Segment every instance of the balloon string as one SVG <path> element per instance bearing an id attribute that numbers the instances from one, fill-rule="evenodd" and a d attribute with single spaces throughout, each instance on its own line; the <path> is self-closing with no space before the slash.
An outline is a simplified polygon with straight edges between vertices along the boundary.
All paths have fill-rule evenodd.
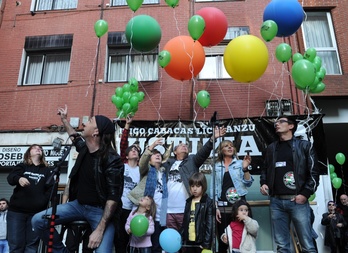
<path id="1" fill-rule="evenodd" d="M 178 34 L 180 37 L 181 33 L 179 27 L 178 21 L 176 17 L 176 12 L 174 7 L 173 10 L 173 16 L 176 26 L 177 32 L 178 30 Z"/>
<path id="2" fill-rule="evenodd" d="M 182 107 L 183 95 L 183 83 L 184 85 L 183 81 L 181 81 L 181 85 L 180 98 L 179 113 L 179 118 L 181 118 Z"/>
<path id="3" fill-rule="evenodd" d="M 278 110 L 279 110 L 281 105 L 281 101 L 283 98 L 284 94 L 283 92 L 285 83 L 284 82 L 284 75 L 289 72 L 287 70 L 285 67 L 285 65 L 283 62 L 281 72 L 277 80 L 273 81 L 274 83 L 274 85 L 272 90 L 270 93 L 269 99 L 267 100 L 272 100 L 273 96 L 274 97 L 278 100 Z M 280 87 L 279 95 L 278 95 L 274 92 L 278 91 L 278 85 L 281 84 Z M 262 118 L 266 112 L 266 107 L 265 107 L 261 115 Z M 276 74 L 275 72 L 274 74 Z M 257 87 L 256 85 L 255 87 Z M 265 89 L 264 91 L 266 91 Z"/>
<path id="4" fill-rule="evenodd" d="M 144 92 L 149 99 L 149 100 L 153 106 L 157 113 L 160 120 L 161 119 L 163 122 L 164 120 L 161 115 L 158 109 L 155 105 L 152 99 L 148 93 L 147 92 L 145 88 L 140 81 L 139 83 L 144 91 Z"/>
<path id="5" fill-rule="evenodd" d="M 95 52 L 95 56 L 92 62 L 93 62 L 89 77 L 89 84 L 86 90 L 85 98 L 86 97 L 87 97 L 89 93 L 89 90 L 92 84 L 91 79 L 92 81 L 92 75 L 94 70 L 97 57 L 98 53 L 98 49 L 100 41 L 100 38 L 98 38 Z"/>
<path id="6" fill-rule="evenodd" d="M 159 100 L 158 115 L 157 123 L 159 123 L 161 117 L 160 112 L 162 104 L 162 97 L 163 93 L 162 95 L 163 81 L 163 75 L 161 70 L 160 73 L 159 79 L 160 85 Z"/>
<path id="7" fill-rule="evenodd" d="M 346 194 L 345 180 L 344 177 L 343 167 L 341 164 L 341 171 L 342 179 L 342 183 L 344 186 L 344 193 Z"/>

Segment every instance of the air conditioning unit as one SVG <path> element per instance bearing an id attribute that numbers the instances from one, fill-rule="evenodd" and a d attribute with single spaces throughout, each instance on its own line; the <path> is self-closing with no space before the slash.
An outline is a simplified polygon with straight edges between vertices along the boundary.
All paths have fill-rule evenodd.
<path id="1" fill-rule="evenodd" d="M 291 115 L 292 115 L 292 103 L 290 99 L 283 99 L 281 100 L 266 100 L 266 115 L 269 116 Z"/>

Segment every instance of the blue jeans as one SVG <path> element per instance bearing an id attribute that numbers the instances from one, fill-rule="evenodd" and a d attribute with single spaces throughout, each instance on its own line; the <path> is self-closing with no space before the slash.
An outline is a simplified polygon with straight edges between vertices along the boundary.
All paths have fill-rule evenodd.
<path id="1" fill-rule="evenodd" d="M 82 220 L 86 220 L 90 225 L 93 232 L 98 225 L 101 219 L 104 210 L 98 207 L 91 206 L 87 205 L 82 205 L 76 200 L 70 202 L 63 204 L 57 206 L 57 210 L 56 215 L 58 216 L 55 220 L 55 225 L 65 224 L 74 221 Z M 50 209 L 41 212 L 34 215 L 32 219 L 32 225 L 34 230 L 37 234 L 45 243 L 47 246 L 49 239 L 49 219 L 43 218 L 44 215 L 50 215 L 52 211 L 51 207 Z M 95 253 L 101 253 L 112 252 L 115 227 L 111 221 L 107 226 L 104 232 L 102 241 L 99 247 L 95 251 Z M 68 251 L 61 241 L 61 238 L 57 231 L 55 231 L 53 239 L 53 249 L 55 253 L 68 253 Z"/>
<path id="2" fill-rule="evenodd" d="M 0 253 L 9 253 L 9 248 L 7 240 L 3 239 L 4 240 L 0 240 Z"/>
<path id="3" fill-rule="evenodd" d="M 277 253 L 290 253 L 290 224 L 292 220 L 294 226 L 296 231 L 302 248 L 302 252 L 311 252 L 315 253 L 317 252 L 313 243 L 312 230 L 312 226 L 310 218 L 310 207 L 308 202 L 304 204 L 297 204 L 296 202 L 289 200 L 284 200 L 272 197 L 270 199 L 271 218 L 274 231 L 273 231 L 275 242 L 277 245 Z"/>
<path id="4" fill-rule="evenodd" d="M 11 253 L 24 253 L 22 252 L 31 253 L 36 253 L 39 245 L 39 237 L 33 232 L 31 223 L 31 219 L 33 215 L 24 213 L 14 212 L 9 210 L 7 214 L 7 237 L 9 248 Z"/>

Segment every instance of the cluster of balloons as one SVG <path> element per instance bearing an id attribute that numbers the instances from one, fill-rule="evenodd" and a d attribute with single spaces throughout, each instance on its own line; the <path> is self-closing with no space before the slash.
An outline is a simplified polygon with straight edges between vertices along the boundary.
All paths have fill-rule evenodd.
<path id="1" fill-rule="evenodd" d="M 326 69 L 321 66 L 322 62 L 321 58 L 317 54 L 315 48 L 308 48 L 303 56 L 299 53 L 295 53 L 292 58 L 293 62 L 293 65 L 291 70 L 291 74 L 297 88 L 301 90 L 307 91 L 311 93 L 319 93 L 325 90 L 326 86 L 322 81 L 326 75 Z"/>
<path id="2" fill-rule="evenodd" d="M 181 236 L 178 231 L 172 228 L 167 228 L 161 232 L 159 239 L 159 242 L 162 248 L 165 252 L 171 253 L 178 252 L 179 250 L 182 246 L 182 240 Z"/>
<path id="3" fill-rule="evenodd" d="M 130 223 L 130 227 L 131 231 L 134 236 L 140 237 L 146 234 L 147 231 L 149 226 L 149 222 L 147 217 L 143 215 L 140 214 L 133 217 Z"/>
<path id="4" fill-rule="evenodd" d="M 338 175 L 335 173 L 335 169 L 334 165 L 330 164 L 329 163 L 330 180 L 331 178 L 332 185 L 335 189 L 339 189 L 341 187 L 343 179 L 336 176 Z M 343 165 L 345 162 L 345 156 L 344 154 L 339 152 L 340 153 L 337 153 L 335 157 L 338 164 Z M 343 177 L 343 174 L 342 175 Z"/>
<path id="5" fill-rule="evenodd" d="M 115 90 L 115 94 L 112 95 L 111 98 L 112 103 L 116 106 L 117 110 L 116 115 L 119 118 L 123 118 L 127 116 L 130 112 L 133 116 L 138 110 L 138 104 L 143 101 L 145 96 L 144 92 L 140 91 L 138 91 L 138 82 L 135 78 L 131 78 L 128 82 L 121 87 L 117 87 Z"/>

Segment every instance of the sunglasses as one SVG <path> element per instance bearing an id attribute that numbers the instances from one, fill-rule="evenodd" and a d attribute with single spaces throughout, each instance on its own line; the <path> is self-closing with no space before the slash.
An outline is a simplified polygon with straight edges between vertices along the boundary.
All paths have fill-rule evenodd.
<path id="1" fill-rule="evenodd" d="M 330 204 L 327 205 L 329 206 L 335 206 L 335 204 L 334 203 L 330 203 Z"/>

